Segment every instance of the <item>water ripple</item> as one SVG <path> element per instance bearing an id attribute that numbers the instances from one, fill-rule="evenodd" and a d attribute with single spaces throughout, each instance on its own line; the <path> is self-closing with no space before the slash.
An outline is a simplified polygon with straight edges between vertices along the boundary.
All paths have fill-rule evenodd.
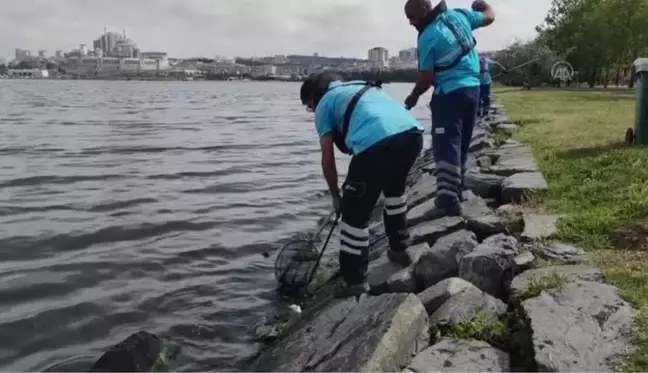
<path id="1" fill-rule="evenodd" d="M 297 83 L 214 82 L 204 83 L 158 82 L 20 81 L 5 80 L 0 88 L 0 322 L 0 371 L 84 370 L 105 349 L 140 329 L 153 332 L 178 344 L 182 351 L 172 366 L 172 370 L 211 371 L 245 370 L 258 349 L 247 329 L 276 306 L 272 261 L 260 255 L 279 246 L 296 233 L 313 229 L 330 207 L 321 175 L 318 143 L 311 117 L 299 104 Z M 388 85 L 398 99 L 405 99 L 409 86 Z M 423 106 L 414 113 L 426 122 L 429 114 Z M 341 179 L 349 160 L 340 158 Z"/>

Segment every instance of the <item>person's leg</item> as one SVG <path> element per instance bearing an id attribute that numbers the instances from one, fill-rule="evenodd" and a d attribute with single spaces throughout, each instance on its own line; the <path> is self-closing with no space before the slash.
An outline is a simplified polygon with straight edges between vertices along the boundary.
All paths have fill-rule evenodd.
<path id="1" fill-rule="evenodd" d="M 461 183 L 461 134 L 460 130 L 461 120 L 460 109 L 456 99 L 457 95 L 455 91 L 448 94 L 433 95 L 431 104 L 432 108 L 433 123 L 432 132 L 433 152 L 436 163 L 435 175 L 437 183 L 437 189 L 436 206 L 450 215 L 456 215 L 460 213 L 460 197 L 458 193 Z"/>
<path id="2" fill-rule="evenodd" d="M 484 110 L 484 105 L 487 87 L 487 86 L 482 84 L 480 87 L 480 92 L 478 100 L 478 107 L 477 116 L 480 117 L 486 116 L 487 113 Z"/>
<path id="3" fill-rule="evenodd" d="M 406 250 L 411 242 L 407 225 L 407 198 L 405 193 L 407 178 L 411 169 L 423 148 L 423 139 L 422 134 L 414 132 L 397 135 L 388 146 L 388 156 L 392 161 L 388 170 L 384 184 L 385 205 L 384 210 L 384 218 L 385 230 L 391 247 L 388 253 L 390 260 L 407 265 L 411 264 L 411 260 L 407 255 Z"/>
<path id="4" fill-rule="evenodd" d="M 340 228 L 340 248 L 339 257 L 341 274 L 345 283 L 351 292 L 361 292 L 360 287 L 365 287 L 368 265 L 369 231 L 368 227 L 371 213 L 382 190 L 383 174 L 380 166 L 381 160 L 380 153 L 373 149 L 368 150 L 352 158 L 346 180 L 343 185 L 342 192 L 342 206 Z M 358 294 L 339 294 L 340 296 L 357 295 Z"/>
<path id="5" fill-rule="evenodd" d="M 473 88 L 464 88 L 457 91 L 458 95 L 457 100 L 461 108 L 461 153 L 461 186 L 460 190 L 464 191 L 464 180 L 466 171 L 466 166 L 469 153 L 470 143 L 472 139 L 477 113 L 478 103 L 482 90 L 477 87 Z"/>
<path id="6" fill-rule="evenodd" d="M 490 112 L 491 98 L 491 86 L 490 84 L 482 86 L 484 87 L 484 95 L 482 99 L 483 103 L 482 114 L 484 116 L 488 116 Z"/>

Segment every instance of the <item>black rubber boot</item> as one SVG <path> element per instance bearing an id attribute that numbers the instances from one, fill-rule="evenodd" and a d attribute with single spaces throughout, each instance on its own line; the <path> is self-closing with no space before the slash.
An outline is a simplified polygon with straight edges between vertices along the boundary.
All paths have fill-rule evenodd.
<path id="1" fill-rule="evenodd" d="M 412 263 L 412 259 L 407 251 L 400 251 L 388 250 L 387 252 L 387 256 L 389 260 L 393 263 L 401 265 L 405 267 L 409 267 Z"/>

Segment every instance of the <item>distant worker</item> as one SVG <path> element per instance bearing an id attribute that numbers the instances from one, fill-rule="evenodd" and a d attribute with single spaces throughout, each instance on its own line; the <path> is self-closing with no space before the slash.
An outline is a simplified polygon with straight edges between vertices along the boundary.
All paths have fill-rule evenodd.
<path id="1" fill-rule="evenodd" d="M 422 127 L 406 109 L 380 88 L 380 83 L 374 84 L 363 81 L 343 82 L 334 76 L 324 73 L 310 76 L 301 87 L 301 100 L 308 110 L 315 112 L 315 127 L 320 139 L 323 174 L 331 194 L 334 210 L 341 218 L 341 228 L 339 258 L 344 287 L 335 291 L 338 297 L 357 296 L 368 291 L 367 279 L 370 217 L 380 194 L 384 193 L 384 224 L 390 247 L 388 257 L 393 262 L 409 265 L 411 260 L 406 252 L 410 242 L 407 226 L 407 199 L 405 193 L 407 176 L 423 147 Z M 334 143 L 342 152 L 352 156 L 342 194 L 338 188 L 338 177 L 334 154 Z"/>
<path id="2" fill-rule="evenodd" d="M 433 151 L 436 164 L 437 193 L 436 206 L 443 215 L 460 215 L 462 211 L 460 203 L 463 187 L 463 181 L 470 142 L 476 120 L 480 91 L 480 79 L 479 58 L 475 48 L 476 42 L 472 34 L 472 30 L 490 25 L 494 22 L 494 11 L 484 0 L 477 0 L 472 3 L 472 11 L 467 9 L 448 9 L 444 0 L 434 8 L 429 0 L 408 0 L 405 6 L 405 13 L 411 24 L 419 31 L 418 42 L 418 64 L 419 76 L 416 84 L 404 103 L 407 109 L 415 107 L 420 97 L 434 84 L 434 90 L 430 105 L 432 112 L 432 135 Z"/>
<path id="3" fill-rule="evenodd" d="M 481 55 L 480 60 L 480 82 L 481 80 L 480 93 L 478 115 L 480 117 L 484 117 L 488 116 L 490 109 L 490 102 L 492 80 L 491 71 L 492 65 L 495 64 L 501 68 L 504 74 L 508 74 L 508 70 L 503 66 L 497 62 Z"/>

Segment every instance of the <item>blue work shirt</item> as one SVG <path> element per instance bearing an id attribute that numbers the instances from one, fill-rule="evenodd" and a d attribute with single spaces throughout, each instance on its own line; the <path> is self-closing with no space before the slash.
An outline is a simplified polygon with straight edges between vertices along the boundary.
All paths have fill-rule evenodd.
<path id="1" fill-rule="evenodd" d="M 491 67 L 492 69 L 492 60 L 488 59 L 485 59 L 484 66 L 484 70 L 485 71 L 481 72 L 481 65 L 480 68 L 480 79 L 481 85 L 488 85 L 492 84 Z"/>
<path id="2" fill-rule="evenodd" d="M 348 149 L 355 155 L 359 154 L 380 141 L 390 136 L 415 128 L 423 131 L 423 128 L 403 105 L 390 97 L 383 89 L 371 88 L 362 95 L 355 108 L 351 117 L 347 136 L 345 142 Z M 353 82 L 332 81 L 329 85 L 329 89 L 320 100 L 315 111 L 315 127 L 320 138 L 332 132 L 335 127 L 342 134 L 346 109 L 353 96 L 364 86 L 360 84 L 348 84 Z M 353 83 L 364 83 L 364 81 L 354 81 Z"/>
<path id="3" fill-rule="evenodd" d="M 442 13 L 419 35 L 418 43 L 419 70 L 424 71 L 431 70 L 435 67 L 447 66 L 455 61 L 462 53 L 461 43 L 444 23 L 444 19 L 452 23 L 455 27 L 464 43 L 470 43 L 473 37 L 471 32 L 485 23 L 483 13 L 466 9 L 459 10 L 449 9 Z M 460 88 L 480 86 L 479 59 L 474 47 L 455 67 L 445 71 L 435 73 L 434 94 L 448 93 Z"/>

